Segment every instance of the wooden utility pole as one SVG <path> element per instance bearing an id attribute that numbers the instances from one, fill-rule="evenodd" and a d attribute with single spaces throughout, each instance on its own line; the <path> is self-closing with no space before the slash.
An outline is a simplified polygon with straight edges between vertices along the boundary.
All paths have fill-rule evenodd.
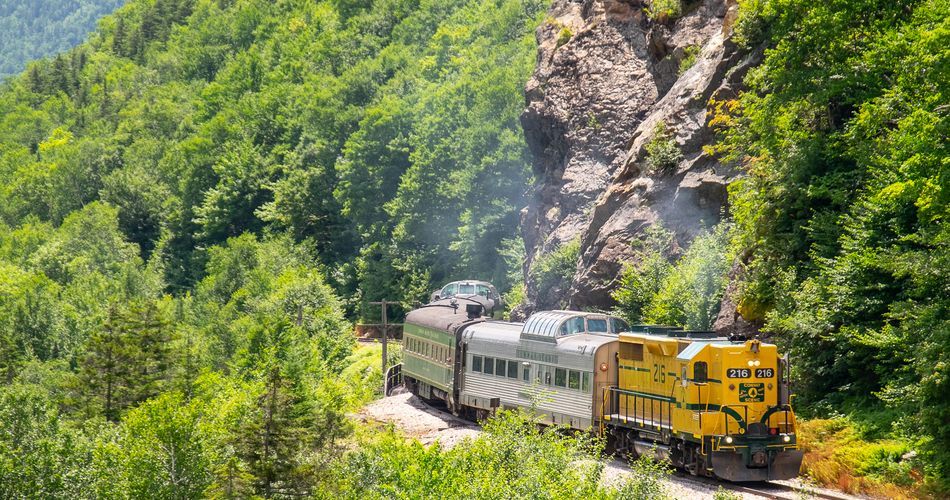
<path id="1" fill-rule="evenodd" d="M 383 389 L 383 398 L 385 396 L 387 381 L 386 382 L 387 359 L 388 325 L 387 312 L 389 302 L 384 300 L 377 302 L 371 302 L 372 305 L 381 305 L 382 332 L 381 336 L 382 346 L 382 367 Z"/>

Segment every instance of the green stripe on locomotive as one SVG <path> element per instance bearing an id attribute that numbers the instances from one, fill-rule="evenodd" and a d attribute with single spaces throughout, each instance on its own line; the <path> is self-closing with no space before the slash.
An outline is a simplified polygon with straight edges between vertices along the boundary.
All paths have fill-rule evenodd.
<path id="1" fill-rule="evenodd" d="M 455 354 L 455 337 L 450 333 L 417 325 L 408 322 L 404 326 L 403 338 L 404 346 L 412 344 L 428 344 L 429 355 L 422 354 L 427 350 L 417 348 L 413 350 L 405 349 L 403 355 L 403 374 L 427 383 L 451 394 L 454 374 L 452 360 Z M 441 347 L 449 353 L 447 359 L 443 356 L 433 356 L 430 351 L 436 347 Z"/>

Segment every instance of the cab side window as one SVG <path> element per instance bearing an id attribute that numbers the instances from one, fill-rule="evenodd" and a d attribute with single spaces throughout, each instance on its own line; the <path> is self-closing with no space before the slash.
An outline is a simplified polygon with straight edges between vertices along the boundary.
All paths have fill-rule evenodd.
<path id="1" fill-rule="evenodd" d="M 706 362 L 702 361 L 699 361 L 694 364 L 693 375 L 693 382 L 706 383 L 708 380 L 708 367 Z"/>
<path id="2" fill-rule="evenodd" d="M 443 298 L 454 297 L 457 293 L 458 287 L 458 283 L 453 283 L 444 287 L 440 295 Z"/>

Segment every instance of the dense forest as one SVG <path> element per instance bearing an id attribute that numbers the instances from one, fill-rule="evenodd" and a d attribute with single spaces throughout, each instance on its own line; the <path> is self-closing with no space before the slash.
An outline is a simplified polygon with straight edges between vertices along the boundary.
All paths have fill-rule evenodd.
<path id="1" fill-rule="evenodd" d="M 354 348 L 348 322 L 363 299 L 423 299 L 433 282 L 474 272 L 504 284 L 509 276 L 507 253 L 515 234 L 529 169 L 517 119 L 535 51 L 533 32 L 547 7 L 543 1 L 446 1 L 134 0 L 103 20 L 88 42 L 52 59 L 34 63 L 0 90 L 0 374 L 0 497 L 152 496 L 184 498 L 318 494 L 349 428 L 342 415 L 379 386 L 378 351 Z"/>
<path id="2" fill-rule="evenodd" d="M 820 5 L 787 0 L 769 0 L 741 13 L 737 35 L 741 43 L 769 45 L 765 60 L 747 79 L 751 89 L 737 100 L 721 104 L 722 153 L 743 163 L 750 175 L 730 189 L 738 236 L 737 246 L 745 252 L 746 264 L 738 308 L 745 317 L 764 320 L 764 330 L 781 339 L 796 361 L 800 405 L 812 415 L 850 414 L 876 433 L 903 436 L 924 454 L 928 476 L 946 481 L 950 474 L 950 322 L 950 116 L 950 4 L 944 1 L 842 2 Z"/>
<path id="3" fill-rule="evenodd" d="M 950 316 L 950 115 L 950 4 L 942 0 L 807 2 L 791 0 L 750 0 L 741 3 L 733 40 L 750 52 L 764 50 L 764 61 L 750 72 L 738 98 L 708 102 L 709 122 L 719 136 L 706 152 L 743 168 L 747 175 L 729 187 L 729 219 L 677 257 L 669 231 L 653 226 L 635 245 L 635 262 L 626 268 L 614 296 L 621 312 L 635 321 L 670 323 L 701 329 L 711 326 L 730 278 L 736 285 L 731 297 L 741 315 L 791 354 L 798 412 L 811 418 L 844 417 L 866 438 L 896 437 L 903 445 L 875 453 L 896 455 L 892 470 L 873 473 L 906 484 L 913 483 L 910 467 L 920 467 L 928 478 L 950 486 Z M 898 458 L 909 450 L 922 453 L 916 465 Z"/>
<path id="4" fill-rule="evenodd" d="M 366 439 L 344 415 L 375 395 L 380 379 L 377 349 L 355 349 L 350 322 L 367 313 L 364 303 L 385 298 L 409 307 L 446 279 L 474 277 L 493 280 L 503 291 L 519 284 L 523 247 L 518 235 L 519 215 L 532 174 L 519 119 L 525 82 L 535 62 L 534 29 L 545 20 L 545 0 L 132 0 L 104 19 L 86 42 L 51 59 L 34 62 L 0 89 L 0 497 L 416 497 L 482 491 L 487 497 L 582 491 L 597 498 L 616 495 L 601 488 L 597 443 L 532 429 L 524 415 L 502 415 L 480 439 L 449 451 L 404 442 L 386 431 Z M 903 442 L 896 457 L 884 454 L 869 473 L 907 481 L 912 466 L 936 489 L 950 476 L 950 272 L 947 153 L 950 8 L 944 0 L 797 2 L 793 0 L 742 0 L 734 41 L 765 58 L 746 78 L 747 90 L 733 100 L 709 102 L 710 122 L 719 132 L 708 153 L 742 166 L 749 174 L 730 188 L 730 219 L 672 259 L 670 234 L 655 226 L 637 244 L 638 261 L 627 267 L 616 295 L 622 313 L 634 318 L 707 328 L 731 278 L 740 312 L 793 354 L 799 412 L 811 417 L 848 416 L 867 440 L 885 436 Z M 537 264 L 534 282 L 553 287 L 576 266 L 578 245 L 569 243 Z M 627 483 L 618 492 L 630 498 L 655 493 L 649 481 Z M 572 475 L 553 474 L 579 462 L 595 464 Z M 918 454 L 912 463 L 899 460 L 910 448 Z"/>
<path id="5" fill-rule="evenodd" d="M 124 4 L 126 0 L 6 0 L 0 4 L 0 80 L 14 74 L 21 73 L 28 62 L 63 52 L 83 42 L 89 33 L 94 30 L 98 19 Z"/>

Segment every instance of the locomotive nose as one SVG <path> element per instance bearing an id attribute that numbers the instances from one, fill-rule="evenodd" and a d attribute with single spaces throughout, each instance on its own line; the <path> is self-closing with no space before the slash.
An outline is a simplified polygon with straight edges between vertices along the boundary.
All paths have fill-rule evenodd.
<path id="1" fill-rule="evenodd" d="M 767 465 L 768 459 L 766 451 L 758 451 L 752 454 L 752 465 L 758 467 L 763 467 Z"/>

